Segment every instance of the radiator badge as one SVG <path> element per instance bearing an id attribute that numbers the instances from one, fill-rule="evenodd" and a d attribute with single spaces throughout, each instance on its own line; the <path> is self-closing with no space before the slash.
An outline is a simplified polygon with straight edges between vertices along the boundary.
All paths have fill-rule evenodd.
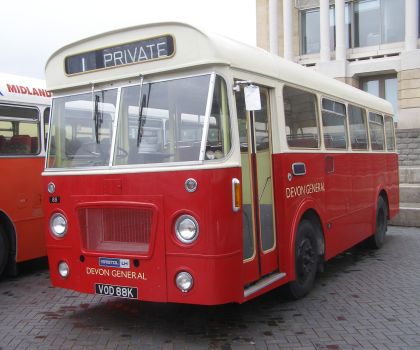
<path id="1" fill-rule="evenodd" d="M 130 261 L 129 259 L 109 258 L 104 257 L 100 257 L 99 260 L 99 266 L 104 267 L 121 268 L 125 269 L 129 269 L 130 267 Z"/>

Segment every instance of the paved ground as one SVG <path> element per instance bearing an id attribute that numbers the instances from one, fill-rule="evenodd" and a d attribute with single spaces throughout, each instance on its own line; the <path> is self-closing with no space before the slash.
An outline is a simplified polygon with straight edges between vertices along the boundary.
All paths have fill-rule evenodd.
<path id="1" fill-rule="evenodd" d="M 309 296 L 298 302 L 284 301 L 276 291 L 243 305 L 228 305 L 217 307 L 202 307 L 183 305 L 146 303 L 80 294 L 50 287 L 48 273 L 44 264 L 36 266 L 25 266 L 19 277 L 0 281 L 0 349 L 214 349 L 318 349 L 334 350 L 347 349 L 420 349 L 420 229 L 390 227 L 385 247 L 378 251 L 371 251 L 359 246 L 334 259 L 326 265 L 326 271 L 317 278 L 316 287 Z"/>

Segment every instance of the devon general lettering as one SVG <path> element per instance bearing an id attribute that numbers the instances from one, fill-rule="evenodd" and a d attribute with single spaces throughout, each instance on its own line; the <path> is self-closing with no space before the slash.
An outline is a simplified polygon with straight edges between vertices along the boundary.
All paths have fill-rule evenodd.
<path id="1" fill-rule="evenodd" d="M 286 190 L 286 198 L 292 198 L 310 194 L 318 192 L 323 192 L 325 191 L 325 187 L 323 182 L 315 182 L 317 183 L 312 183 L 310 184 L 291 187 L 287 187 Z"/>
<path id="2" fill-rule="evenodd" d="M 146 280 L 144 273 L 140 272 L 128 271 L 117 270 L 113 270 L 102 268 L 86 267 L 86 274 L 89 275 L 110 276 L 119 278 L 134 279 Z"/>

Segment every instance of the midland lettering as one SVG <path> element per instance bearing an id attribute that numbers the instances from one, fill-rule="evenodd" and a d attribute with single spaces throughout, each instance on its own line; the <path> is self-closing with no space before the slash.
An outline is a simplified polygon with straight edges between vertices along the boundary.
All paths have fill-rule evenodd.
<path id="1" fill-rule="evenodd" d="M 48 91 L 47 90 L 40 88 L 35 88 L 31 87 L 14 85 L 10 84 L 7 84 L 7 86 L 8 92 L 12 93 L 30 95 L 47 97 L 51 97 L 53 95 Z"/>

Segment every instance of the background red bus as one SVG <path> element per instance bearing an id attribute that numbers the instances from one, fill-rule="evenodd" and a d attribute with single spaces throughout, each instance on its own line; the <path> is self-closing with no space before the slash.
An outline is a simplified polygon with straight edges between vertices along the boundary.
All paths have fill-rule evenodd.
<path id="1" fill-rule="evenodd" d="M 16 273 L 16 263 L 44 256 L 46 255 L 44 232 L 44 214 L 41 175 L 45 160 L 45 142 L 50 108 L 51 94 L 45 90 L 45 82 L 42 80 L 0 73 L 0 179 L 1 183 L 0 210 L 0 276 L 7 266 L 9 272 Z"/>
<path id="2" fill-rule="evenodd" d="M 246 301 L 286 283 L 293 298 L 300 298 L 308 293 L 323 262 L 367 238 L 376 249 L 383 244 L 388 220 L 398 212 L 398 167 L 391 105 L 386 101 L 255 48 L 220 37 L 206 34 L 188 25 L 169 23 L 135 27 L 103 34 L 66 46 L 51 56 L 46 67 L 47 86 L 54 93 L 50 138 L 44 180 L 47 223 L 46 241 L 53 285 L 82 292 L 161 302 L 174 302 L 210 305 Z"/>

